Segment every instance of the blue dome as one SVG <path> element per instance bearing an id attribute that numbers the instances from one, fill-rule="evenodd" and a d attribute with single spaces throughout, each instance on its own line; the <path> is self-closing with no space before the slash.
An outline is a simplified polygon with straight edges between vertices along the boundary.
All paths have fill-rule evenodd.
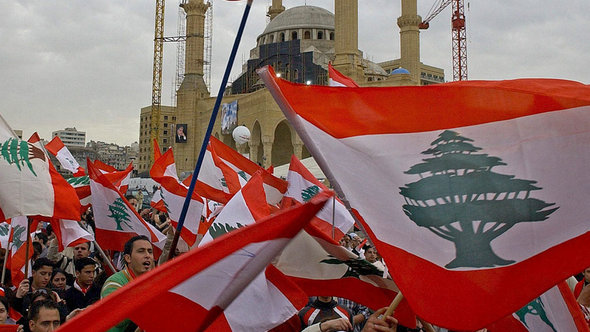
<path id="1" fill-rule="evenodd" d="M 400 67 L 396 69 L 391 72 L 391 75 L 398 74 L 409 74 L 411 73 L 407 70 L 401 67 Z"/>

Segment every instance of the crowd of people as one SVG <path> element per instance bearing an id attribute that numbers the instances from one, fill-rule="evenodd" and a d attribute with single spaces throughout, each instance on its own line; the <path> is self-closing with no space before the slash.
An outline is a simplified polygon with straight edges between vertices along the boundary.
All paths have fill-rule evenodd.
<path id="1" fill-rule="evenodd" d="M 140 209 L 138 200 L 134 197 L 128 197 L 129 201 L 140 211 L 140 215 L 168 236 L 168 241 L 158 263 L 155 261 L 152 243 L 144 236 L 135 236 L 125 243 L 120 252 L 109 252 L 107 255 L 118 271 L 112 271 L 93 243 L 89 242 L 81 243 L 59 252 L 56 237 L 49 224 L 41 223 L 33 235 L 35 253 L 32 258 L 31 277 L 26 278 L 16 285 L 11 284 L 10 271 L 6 270 L 4 285 L 0 290 L 0 324 L 18 324 L 18 331 L 52 331 L 90 305 L 109 295 L 124 286 L 138 276 L 154 268 L 166 260 L 174 231 L 166 214 L 153 209 Z M 420 321 L 417 322 L 417 329 L 410 329 L 398 324 L 397 320 L 391 316 L 383 317 L 386 307 L 373 312 L 367 307 L 344 298 L 325 296 L 310 297 L 308 305 L 299 312 L 301 330 L 306 332 L 331 331 L 446 331 Z M 340 241 L 341 245 L 373 265 L 383 273 L 383 277 L 388 277 L 387 268 L 376 248 L 369 244 L 363 232 L 357 231 L 344 235 Z M 587 320 L 590 321 L 590 268 L 586 268 L 582 274 L 579 282 L 570 283 L 573 291 Z M 125 320 L 113 327 L 110 331 L 142 331 L 131 320 Z M 94 223 L 91 209 L 83 214 L 81 223 L 89 232 L 93 232 Z M 188 246 L 181 241 L 175 252 L 176 256 L 188 251 Z"/>

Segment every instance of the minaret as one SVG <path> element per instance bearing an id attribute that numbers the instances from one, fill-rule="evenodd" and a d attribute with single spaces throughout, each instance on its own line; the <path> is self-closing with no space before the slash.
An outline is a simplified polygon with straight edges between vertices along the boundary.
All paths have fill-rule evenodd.
<path id="1" fill-rule="evenodd" d="M 359 83 L 365 82 L 360 53 L 358 49 L 358 0 L 335 0 L 335 59 L 333 64 L 334 68 L 353 79 Z"/>
<path id="2" fill-rule="evenodd" d="M 273 20 L 274 18 L 285 10 L 285 8 L 282 4 L 282 0 L 272 0 L 272 5 L 270 6 L 268 11 L 266 15 L 270 17 L 270 20 Z"/>
<path id="3" fill-rule="evenodd" d="M 400 62 L 401 66 L 410 72 L 410 77 L 419 85 L 420 79 L 420 53 L 419 26 L 423 19 L 417 14 L 417 0 L 401 0 L 401 16 L 398 18 L 397 23 L 400 29 Z"/>

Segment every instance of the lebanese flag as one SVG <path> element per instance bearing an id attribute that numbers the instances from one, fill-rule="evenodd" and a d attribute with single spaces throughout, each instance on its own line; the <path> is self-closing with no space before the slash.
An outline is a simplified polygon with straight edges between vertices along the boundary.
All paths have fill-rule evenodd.
<path id="1" fill-rule="evenodd" d="M 82 243 L 94 241 L 94 236 L 87 231 L 80 225 L 78 221 L 72 220 L 59 219 L 51 218 L 49 221 L 55 234 L 57 238 L 58 247 L 59 251 L 63 251 L 67 247 L 74 247 Z"/>
<path id="2" fill-rule="evenodd" d="M 113 167 L 99 160 L 95 160 L 94 165 L 103 174 L 105 174 L 106 178 L 113 183 L 122 194 L 124 194 L 127 192 L 131 176 L 131 172 L 133 169 L 132 161 L 122 172 Z"/>
<path id="3" fill-rule="evenodd" d="M 420 87 L 401 87 L 342 89 L 292 84 L 274 77 L 271 69 L 263 68 L 260 73 L 273 96 L 343 200 L 358 210 L 359 219 L 364 218 L 365 230 L 385 260 L 393 278 L 418 316 L 438 326 L 460 330 L 477 330 L 515 311 L 560 281 L 590 265 L 587 248 L 590 238 L 587 216 L 589 211 L 590 189 L 585 184 L 590 156 L 587 144 L 590 140 L 590 86 L 570 81 L 547 79 L 523 79 L 508 81 L 466 81 Z M 442 301 L 446 306 L 431 306 Z"/>
<path id="4" fill-rule="evenodd" d="M 172 149 L 169 149 L 157 160 L 154 163 L 150 171 L 150 177 L 161 185 L 160 192 L 160 196 L 165 206 L 173 226 L 177 227 L 184 204 L 186 198 L 188 194 L 188 189 L 178 180 L 174 158 Z M 193 192 L 181 231 L 181 236 L 191 247 L 196 241 L 204 204 L 202 198 L 195 192 Z"/>
<path id="5" fill-rule="evenodd" d="M 17 216 L 36 215 L 51 217 L 74 219 L 80 219 L 80 204 L 73 189 L 55 169 L 47 156 L 41 143 L 34 138 L 39 135 L 32 136 L 34 143 L 20 140 L 0 115 L 0 221 Z"/>
<path id="6" fill-rule="evenodd" d="M 154 160 L 156 160 L 160 158 L 162 154 L 158 143 L 156 139 L 153 139 L 154 155 Z"/>
<path id="7" fill-rule="evenodd" d="M 161 212 L 167 212 L 167 210 L 164 202 L 161 195 L 161 188 L 158 188 L 154 193 L 150 202 L 150 206 Z"/>
<path id="8" fill-rule="evenodd" d="M 107 179 L 105 175 L 100 172 L 89 159 L 87 162 L 90 179 L 90 185 L 92 193 L 92 203 L 95 222 L 95 236 L 97 241 L 103 249 L 121 251 L 125 242 L 134 236 L 139 235 L 146 235 L 157 248 L 163 249 L 166 237 L 153 226 L 141 218 L 137 212 L 129 203 L 115 185 Z"/>
<path id="9" fill-rule="evenodd" d="M 30 236 L 27 232 L 27 228 L 28 218 L 23 216 L 20 216 L 11 218 L 10 225 L 11 225 L 9 242 L 11 243 L 10 248 L 10 258 L 7 263 L 7 267 L 11 272 L 11 276 L 13 285 L 19 285 L 21 281 L 25 278 L 25 268 L 26 264 L 29 264 L 29 274 L 27 277 L 31 276 L 30 261 L 34 253 L 34 249 L 31 241 L 29 241 L 30 244 L 28 248 L 29 252 L 28 256 L 29 261 L 26 260 L 27 252 L 27 237 Z"/>
<path id="10" fill-rule="evenodd" d="M 121 289 L 88 308 L 61 326 L 60 331 L 83 331 L 92 317 L 101 317 L 101 320 L 93 320 L 93 329 L 100 331 L 106 330 L 122 320 L 129 318 L 146 331 L 203 331 L 230 306 L 232 302 L 253 279 L 261 273 L 270 262 L 309 221 L 326 201 L 327 197 L 322 195 L 313 199 L 305 205 L 286 210 L 251 225 L 222 236 L 211 242 L 178 257 L 137 278 Z M 269 315 L 264 311 L 276 303 L 271 303 L 269 294 L 259 294 L 262 300 L 254 305 L 250 302 L 249 307 L 257 307 L 259 314 L 254 317 L 240 317 L 241 323 L 262 323 L 257 320 L 261 315 L 266 323 Z M 230 330 L 232 322 L 218 320 L 211 328 L 220 331 Z M 260 324 L 257 331 L 270 329 L 272 324 Z M 279 292 L 271 288 L 269 292 L 275 294 Z"/>
<path id="11" fill-rule="evenodd" d="M 69 179 L 65 180 L 74 188 L 79 199 L 81 206 L 81 212 L 83 212 L 91 206 L 90 180 L 88 176 L 84 175 L 85 176 L 67 178 Z"/>
<path id="12" fill-rule="evenodd" d="M 66 146 L 63 143 L 59 136 L 55 136 L 50 142 L 45 145 L 46 149 L 57 158 L 63 168 L 73 173 L 74 177 L 81 176 L 85 175 L 84 169 L 80 166 Z"/>
<path id="13" fill-rule="evenodd" d="M 344 75 L 335 69 L 333 67 L 331 63 L 328 64 L 329 78 L 329 86 L 336 87 L 359 87 L 357 83 L 352 79 Z"/>
<path id="14" fill-rule="evenodd" d="M 220 329 L 228 324 L 233 331 L 253 331 L 268 330 L 272 328 L 287 328 L 293 319 L 298 322 L 297 312 L 307 303 L 308 296 L 271 265 L 253 280 L 224 312 L 223 316 L 217 322 Z M 215 219 L 209 230 L 202 239 L 201 246 L 226 233 L 245 226 L 253 224 L 269 215 L 270 209 L 266 201 L 261 174 L 257 172 L 239 192 L 235 194 Z M 251 306 L 254 302 L 257 306 Z"/>
<path id="15" fill-rule="evenodd" d="M 4 221 L 0 222 L 0 248 L 8 249 L 9 244 L 10 232 L 10 222 L 9 224 L 10 218 L 8 221 Z"/>
<path id="16" fill-rule="evenodd" d="M 565 281 L 561 282 L 530 302 L 518 311 L 487 327 L 488 332 L 501 332 L 505 331 L 524 332 L 542 332 L 546 331 L 575 332 L 582 331 L 586 332 L 590 331 L 583 314 L 570 289 Z"/>
<path id="17" fill-rule="evenodd" d="M 273 263 L 276 267 L 310 296 L 334 296 L 346 298 L 375 310 L 389 305 L 400 290 L 391 279 L 383 278 L 383 272 L 373 265 L 340 245 L 322 230 L 311 223 L 305 227 L 305 231 L 298 234 Z M 405 298 L 395 310 L 394 316 L 406 327 L 415 328 L 416 318 Z M 326 205 L 332 204 L 329 200 Z"/>
<path id="18" fill-rule="evenodd" d="M 282 202 L 284 206 L 289 204 L 287 198 L 290 198 L 299 203 L 303 203 L 321 191 L 329 191 L 327 187 L 314 177 L 312 173 L 293 155 L 291 159 L 287 176 L 288 188 Z M 334 234 L 334 239 L 338 241 L 354 226 L 354 219 L 340 200 L 334 196 L 335 202 L 328 203 L 318 214 L 311 223 L 323 231 L 331 236 Z"/>
<path id="19" fill-rule="evenodd" d="M 235 172 L 231 178 L 227 179 L 228 185 L 239 183 L 242 187 L 257 171 L 262 170 L 262 177 L 266 194 L 267 202 L 274 205 L 279 203 L 287 189 L 287 181 L 281 179 L 276 177 L 260 166 L 245 157 L 213 136 L 211 136 L 209 143 L 212 149 L 221 160 Z"/>

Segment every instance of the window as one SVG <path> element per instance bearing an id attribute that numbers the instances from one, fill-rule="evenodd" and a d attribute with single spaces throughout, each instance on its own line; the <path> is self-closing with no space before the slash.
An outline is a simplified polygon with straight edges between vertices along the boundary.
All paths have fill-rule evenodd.
<path id="1" fill-rule="evenodd" d="M 291 34 L 291 40 L 296 40 L 298 39 L 298 35 L 297 31 L 292 31 Z"/>
<path id="2" fill-rule="evenodd" d="M 168 141 L 165 137 L 163 140 L 163 143 L 168 143 Z"/>
<path id="3" fill-rule="evenodd" d="M 279 35 L 279 40 L 280 42 L 284 42 L 285 40 L 285 35 L 282 31 Z"/>
<path id="4" fill-rule="evenodd" d="M 304 39 L 311 39 L 311 32 L 307 30 L 307 31 L 304 32 Z"/>
<path id="5" fill-rule="evenodd" d="M 166 131 L 165 129 L 163 132 L 163 135 L 167 135 L 168 133 L 167 129 Z"/>
<path id="6" fill-rule="evenodd" d="M 164 118 L 164 120 L 168 120 L 168 116 L 165 115 Z"/>
<path id="7" fill-rule="evenodd" d="M 335 37 L 334 32 L 331 32 L 330 35 L 330 40 L 335 40 Z"/>
<path id="8" fill-rule="evenodd" d="M 176 119 L 175 115 L 174 117 L 173 115 L 172 120 L 175 121 Z"/>
<path id="9" fill-rule="evenodd" d="M 274 35 L 270 35 L 269 38 L 269 43 L 274 43 Z"/>
<path id="10" fill-rule="evenodd" d="M 164 123 L 163 125 L 165 129 L 166 128 L 168 127 L 168 123 Z"/>
<path id="11" fill-rule="evenodd" d="M 323 31 L 318 31 L 317 34 L 317 39 L 319 40 L 323 39 Z"/>

